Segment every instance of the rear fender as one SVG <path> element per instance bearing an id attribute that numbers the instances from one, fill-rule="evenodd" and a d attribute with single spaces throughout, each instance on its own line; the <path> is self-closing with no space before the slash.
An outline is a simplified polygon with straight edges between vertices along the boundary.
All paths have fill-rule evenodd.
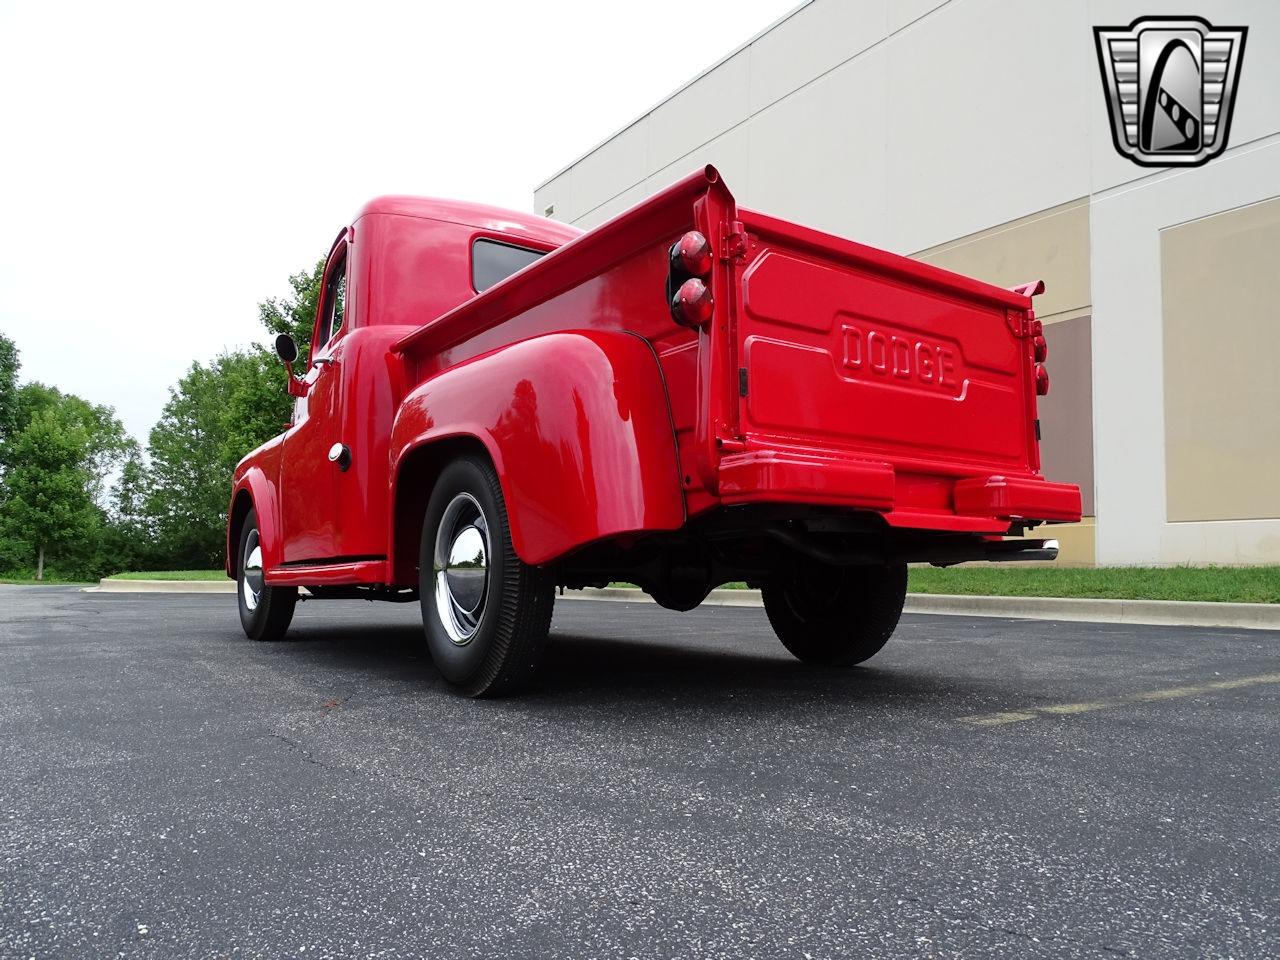
<path id="1" fill-rule="evenodd" d="M 516 553 L 527 564 L 545 564 L 591 541 L 628 532 L 677 529 L 685 521 L 684 502 L 667 395 L 657 359 L 647 341 L 625 332 L 583 332 L 553 333 L 507 346 L 449 369 L 416 388 L 402 403 L 392 430 L 392 504 L 407 496 L 425 497 L 429 492 L 397 489 L 404 472 L 403 467 L 429 445 L 469 438 L 487 451 L 501 483 Z M 392 557 L 416 556 L 417 549 L 395 544 L 397 508 L 391 512 Z M 408 571 L 398 570 L 396 580 L 405 580 Z M 404 528 L 400 537 L 416 535 Z"/>

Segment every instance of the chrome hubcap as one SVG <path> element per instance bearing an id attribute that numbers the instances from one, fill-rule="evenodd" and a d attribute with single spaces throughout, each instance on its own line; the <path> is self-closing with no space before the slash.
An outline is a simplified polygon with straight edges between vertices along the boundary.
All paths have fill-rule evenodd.
<path id="1" fill-rule="evenodd" d="M 433 557 L 434 594 L 438 615 L 443 626 L 453 643 L 462 646 L 470 642 L 478 629 L 487 601 L 489 543 L 488 524 L 479 503 L 470 494 L 460 493 L 446 507 L 436 534 Z"/>
<path id="2" fill-rule="evenodd" d="M 252 612 L 259 604 L 264 582 L 263 575 L 259 533 L 257 529 L 252 529 L 246 541 L 244 557 L 242 559 L 242 579 L 241 588 L 244 602 L 247 609 Z"/>

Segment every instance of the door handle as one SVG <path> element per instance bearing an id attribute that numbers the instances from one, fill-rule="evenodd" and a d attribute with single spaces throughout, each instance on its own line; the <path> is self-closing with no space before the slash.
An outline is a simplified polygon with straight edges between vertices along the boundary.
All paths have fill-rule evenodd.
<path id="1" fill-rule="evenodd" d="M 331 365 L 337 362 L 334 357 L 327 356 L 325 357 L 321 357 L 314 360 L 311 365 L 314 368 Z"/>

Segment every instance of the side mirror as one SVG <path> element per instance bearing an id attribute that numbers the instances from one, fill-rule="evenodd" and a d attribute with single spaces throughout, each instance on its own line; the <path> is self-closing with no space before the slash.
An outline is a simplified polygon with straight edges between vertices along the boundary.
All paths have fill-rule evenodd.
<path id="1" fill-rule="evenodd" d="M 286 333 L 280 333 L 275 340 L 275 350 L 279 358 L 285 365 L 290 366 L 298 359 L 298 348 L 296 343 L 290 334 Z"/>
<path id="2" fill-rule="evenodd" d="M 298 397 L 304 397 L 307 392 L 304 382 L 294 376 L 292 364 L 297 360 L 299 351 L 296 343 L 289 333 L 281 333 L 275 339 L 275 349 L 286 370 L 289 396 Z"/>

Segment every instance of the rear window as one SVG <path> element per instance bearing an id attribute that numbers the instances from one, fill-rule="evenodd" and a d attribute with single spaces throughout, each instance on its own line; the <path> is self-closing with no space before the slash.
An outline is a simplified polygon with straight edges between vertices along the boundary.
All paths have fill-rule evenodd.
<path id="1" fill-rule="evenodd" d="M 473 243 L 472 258 L 472 281 L 474 289 L 478 292 L 483 291 L 535 261 L 544 255 L 545 251 L 535 250 L 486 239 L 478 239 Z"/>

